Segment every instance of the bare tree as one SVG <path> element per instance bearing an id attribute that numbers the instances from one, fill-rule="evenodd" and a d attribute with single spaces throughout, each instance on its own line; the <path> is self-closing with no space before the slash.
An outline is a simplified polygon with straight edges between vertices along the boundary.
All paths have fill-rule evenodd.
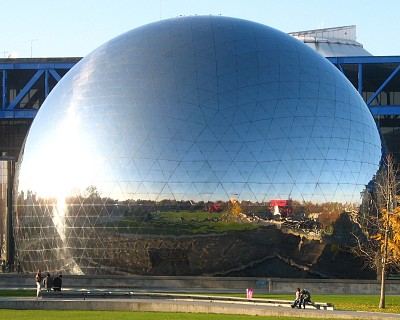
<path id="1" fill-rule="evenodd" d="M 400 264 L 400 207 L 397 206 L 397 191 L 399 184 L 396 178 L 398 174 L 398 167 L 395 163 L 392 155 L 390 154 L 385 157 L 381 167 L 375 178 L 373 190 L 364 193 L 364 198 L 368 203 L 368 210 L 360 213 L 357 218 L 361 232 L 354 235 L 357 241 L 357 245 L 353 251 L 358 255 L 364 257 L 367 266 L 376 270 L 381 286 L 379 308 L 385 308 L 385 283 L 388 272 L 395 270 L 399 270 Z"/>

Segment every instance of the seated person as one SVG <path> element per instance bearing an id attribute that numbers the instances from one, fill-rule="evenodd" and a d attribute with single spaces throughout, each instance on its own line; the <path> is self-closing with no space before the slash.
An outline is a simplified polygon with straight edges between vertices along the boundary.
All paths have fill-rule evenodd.
<path id="1" fill-rule="evenodd" d="M 292 305 L 290 306 L 293 308 L 294 308 L 298 305 L 300 309 L 301 305 L 300 307 L 301 293 L 301 289 L 299 288 L 297 288 L 296 295 L 296 297 Z"/>
<path id="2" fill-rule="evenodd" d="M 44 277 L 43 283 L 45 288 L 47 292 L 50 292 L 52 287 L 53 287 L 53 279 L 50 274 L 51 273 L 47 273 L 47 277 L 45 279 Z"/>
<path id="3" fill-rule="evenodd" d="M 61 273 L 58 277 L 54 278 L 53 283 L 53 290 L 56 291 L 61 291 L 62 285 L 62 276 Z"/>
<path id="4" fill-rule="evenodd" d="M 302 303 L 303 305 L 304 310 L 305 308 L 306 303 L 311 303 L 311 296 L 309 292 L 305 289 L 303 289 L 301 293 L 300 307 L 301 308 Z"/>

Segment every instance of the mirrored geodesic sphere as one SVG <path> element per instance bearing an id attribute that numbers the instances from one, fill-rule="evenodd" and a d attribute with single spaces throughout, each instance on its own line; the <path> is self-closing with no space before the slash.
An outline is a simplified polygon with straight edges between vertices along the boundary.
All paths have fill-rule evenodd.
<path id="1" fill-rule="evenodd" d="M 60 82 L 45 101 L 33 123 L 20 156 L 16 191 L 18 195 L 14 225 L 18 257 L 26 270 L 43 269 L 79 274 L 206 275 L 224 274 L 252 265 L 273 253 L 269 245 L 274 233 L 267 221 L 272 200 L 289 200 L 290 208 L 286 213 L 307 211 L 307 206 L 334 203 L 336 207 L 354 209 L 360 202 L 360 193 L 378 170 L 381 153 L 381 143 L 376 125 L 366 105 L 352 86 L 335 67 L 304 44 L 281 32 L 257 23 L 225 17 L 195 16 L 161 21 L 135 29 L 107 42 L 79 62 Z"/>

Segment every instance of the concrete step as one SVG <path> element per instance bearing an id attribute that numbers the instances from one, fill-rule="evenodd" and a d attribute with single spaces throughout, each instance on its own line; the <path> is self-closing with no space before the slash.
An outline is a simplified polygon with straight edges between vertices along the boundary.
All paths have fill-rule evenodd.
<path id="1" fill-rule="evenodd" d="M 53 292 L 42 292 L 42 297 L 45 299 L 54 299 L 58 298 L 63 299 L 113 299 L 159 299 L 179 301 L 206 301 L 223 303 L 246 304 L 291 307 L 293 301 L 287 300 L 262 299 L 258 298 L 244 298 L 227 296 L 205 295 L 171 293 L 144 292 L 122 291 L 90 290 L 92 291 L 81 290 L 75 291 L 67 290 L 69 291 Z M 329 303 L 310 302 L 306 306 L 307 309 L 329 310 L 334 310 L 333 304 Z"/>

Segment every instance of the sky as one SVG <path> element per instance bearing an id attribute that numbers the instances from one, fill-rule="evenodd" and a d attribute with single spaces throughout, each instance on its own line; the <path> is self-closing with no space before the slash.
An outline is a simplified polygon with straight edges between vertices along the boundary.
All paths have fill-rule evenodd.
<path id="1" fill-rule="evenodd" d="M 264 24 L 287 33 L 291 32 L 351 25 L 357 25 L 357 41 L 361 43 L 367 51 L 376 56 L 400 55 L 400 44 L 398 31 L 400 30 L 400 0 L 247 0 L 0 0 L 1 17 L 0 22 L 0 58 L 15 57 L 21 58 L 38 57 L 83 57 L 107 41 L 127 31 L 152 22 L 180 16 L 199 15 L 219 15 L 245 19 Z"/>

